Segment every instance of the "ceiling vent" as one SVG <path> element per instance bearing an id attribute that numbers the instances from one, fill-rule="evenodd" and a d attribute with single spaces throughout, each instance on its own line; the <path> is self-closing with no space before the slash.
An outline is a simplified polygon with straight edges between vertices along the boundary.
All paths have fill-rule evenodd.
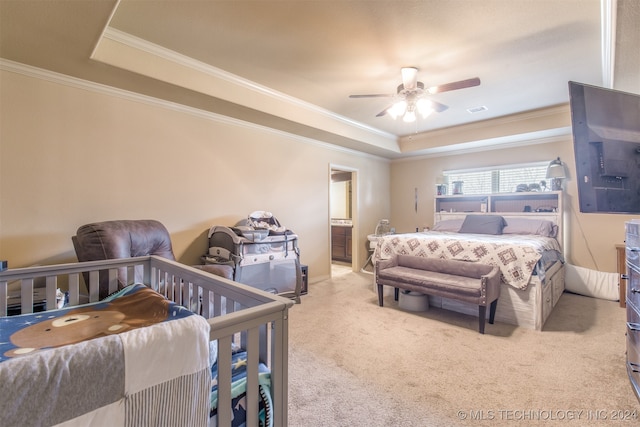
<path id="1" fill-rule="evenodd" d="M 477 106 L 479 107 L 475 107 L 467 109 L 467 111 L 471 114 L 479 113 L 480 112 L 486 111 L 489 109 L 485 106 Z"/>

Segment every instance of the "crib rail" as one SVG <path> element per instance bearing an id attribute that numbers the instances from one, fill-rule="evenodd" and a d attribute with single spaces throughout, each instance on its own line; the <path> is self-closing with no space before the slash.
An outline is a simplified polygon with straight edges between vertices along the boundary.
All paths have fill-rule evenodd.
<path id="1" fill-rule="evenodd" d="M 274 425 L 287 426 L 288 309 L 294 304 L 291 300 L 267 293 L 202 271 L 170 260 L 154 256 L 136 258 L 76 263 L 13 269 L 0 272 L 0 316 L 19 313 L 30 313 L 36 310 L 51 310 L 57 308 L 56 290 L 62 287 L 68 295 L 68 304 L 73 306 L 98 300 L 100 271 L 109 276 L 110 292 L 116 291 L 118 280 L 132 285 L 141 276 L 144 283 L 173 301 L 207 318 L 211 327 L 210 340 L 218 340 L 218 367 L 229 366 L 229 370 L 219 368 L 218 409 L 218 426 L 231 425 L 231 366 L 232 344 L 236 344 L 246 349 L 248 358 L 247 375 L 247 426 L 258 426 L 258 362 L 261 361 L 270 367 Z"/>

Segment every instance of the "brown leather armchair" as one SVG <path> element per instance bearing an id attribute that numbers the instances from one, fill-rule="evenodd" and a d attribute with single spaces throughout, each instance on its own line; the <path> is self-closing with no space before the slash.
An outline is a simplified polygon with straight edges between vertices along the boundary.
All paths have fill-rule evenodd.
<path id="1" fill-rule="evenodd" d="M 72 241 L 79 262 L 157 255 L 175 261 L 169 232 L 163 224 L 155 220 L 115 220 L 91 223 L 79 227 Z M 198 265 L 194 267 L 232 280 L 234 271 L 231 265 Z M 106 274 L 100 274 L 100 299 L 108 296 L 108 279 Z M 128 284 L 120 282 L 117 288 L 122 289 Z M 141 278 L 135 277 L 136 281 L 141 282 Z"/>

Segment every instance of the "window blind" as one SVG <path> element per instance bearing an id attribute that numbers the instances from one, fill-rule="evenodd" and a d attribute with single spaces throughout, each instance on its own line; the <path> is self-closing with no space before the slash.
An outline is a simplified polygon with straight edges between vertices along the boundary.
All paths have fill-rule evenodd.
<path id="1" fill-rule="evenodd" d="M 454 188 L 461 190 L 462 194 L 486 194 L 516 192 L 521 185 L 520 191 L 541 191 L 548 190 L 549 185 L 546 181 L 546 172 L 548 163 L 544 162 L 537 162 L 528 164 L 510 165 L 492 168 L 473 169 L 444 171 L 443 174 L 444 180 L 447 185 L 447 194 L 453 194 Z"/>

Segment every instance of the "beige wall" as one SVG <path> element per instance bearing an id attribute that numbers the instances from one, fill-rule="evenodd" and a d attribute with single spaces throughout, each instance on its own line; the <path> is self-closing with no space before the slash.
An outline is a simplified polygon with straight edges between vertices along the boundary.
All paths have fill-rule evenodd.
<path id="1" fill-rule="evenodd" d="M 389 216 L 389 160 L 330 147 L 323 144 L 193 111 L 183 111 L 151 100 L 113 94 L 93 87 L 77 88 L 74 81 L 68 84 L 2 71 L 0 77 L 0 259 L 8 259 L 10 267 L 76 261 L 70 238 L 81 224 L 100 220 L 150 218 L 159 220 L 170 230 L 177 260 L 190 264 L 197 263 L 207 248 L 206 232 L 211 225 L 232 225 L 254 210 L 269 210 L 284 224 L 299 235 L 302 262 L 308 264 L 312 282 L 330 275 L 329 238 L 329 165 L 336 164 L 356 170 L 359 207 L 353 224 L 360 229 L 356 267 L 360 268 L 366 259 L 366 235 L 374 229 L 378 219 Z"/>
<path id="2" fill-rule="evenodd" d="M 579 212 L 572 136 L 568 135 L 556 141 L 526 146 L 518 148 L 508 148 L 449 156 L 397 161 L 391 165 L 391 217 L 398 232 L 405 232 L 432 225 L 434 208 L 435 179 L 443 170 L 481 167 L 508 164 L 544 161 L 549 161 L 559 156 L 567 165 L 570 177 L 565 183 L 564 214 L 565 237 L 566 241 L 565 253 L 568 263 L 591 269 L 612 272 L 616 272 L 616 256 L 615 245 L 624 241 L 624 222 L 634 217 L 628 215 L 596 214 L 583 214 Z M 414 208 L 414 188 L 418 188 L 419 201 L 417 214 Z"/>
<path id="3" fill-rule="evenodd" d="M 554 142 L 482 152 L 390 162 L 384 159 L 335 148 L 320 143 L 192 111 L 184 111 L 156 101 L 70 85 L 3 71 L 0 75 L 0 259 L 8 259 L 11 267 L 76 261 L 70 238 L 79 225 L 94 221 L 125 218 L 155 218 L 164 223 L 171 233 L 176 254 L 180 262 L 196 263 L 207 247 L 206 232 L 211 225 L 231 225 L 255 209 L 271 210 L 281 222 L 299 234 L 303 262 L 310 266 L 311 282 L 330 275 L 329 234 L 329 175 L 331 165 L 357 172 L 353 183 L 358 203 L 354 210 L 356 270 L 367 260 L 366 239 L 380 218 L 388 218 L 399 233 L 432 225 L 435 178 L 442 170 L 547 160 L 560 156 L 568 165 L 572 178 L 575 174 L 571 135 Z M 623 243 L 623 224 L 632 216 L 577 213 L 577 189 L 574 179 L 566 183 L 567 260 L 573 264 L 603 271 L 615 271 L 615 243 Z M 414 188 L 418 188 L 418 212 L 414 207 Z"/>

